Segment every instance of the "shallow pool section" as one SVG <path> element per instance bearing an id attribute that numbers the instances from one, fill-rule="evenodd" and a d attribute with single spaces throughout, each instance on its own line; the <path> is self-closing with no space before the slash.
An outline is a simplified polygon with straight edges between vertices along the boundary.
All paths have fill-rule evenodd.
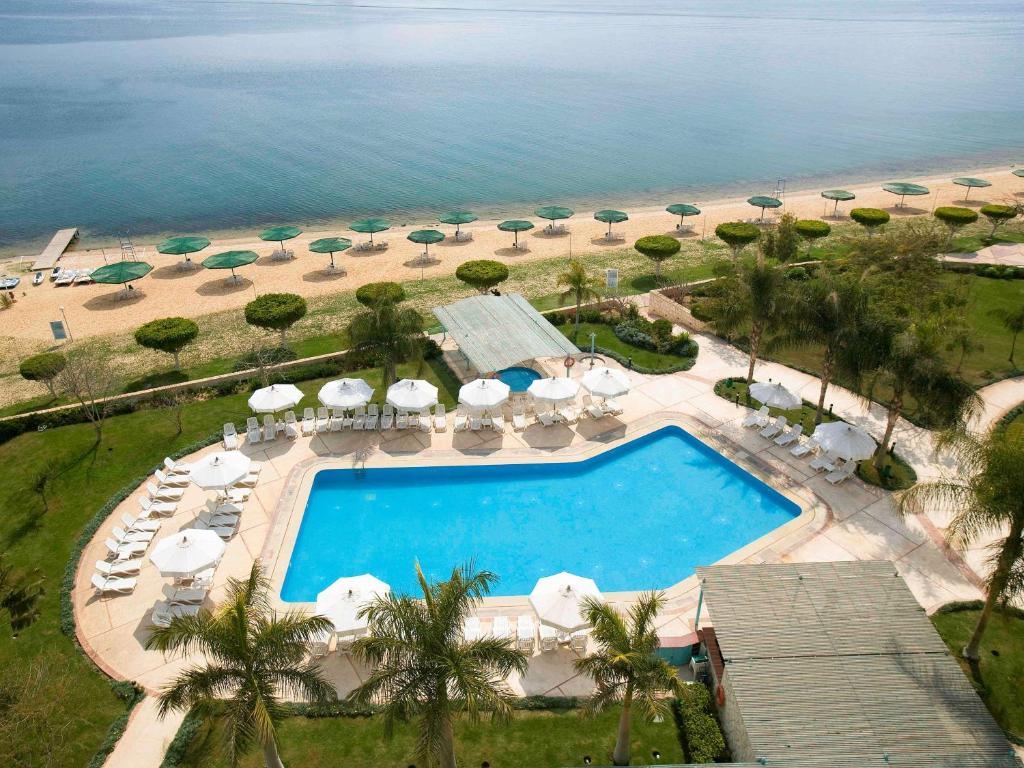
<path id="1" fill-rule="evenodd" d="M 513 367 L 502 370 L 497 373 L 497 378 L 509 386 L 512 392 L 526 392 L 532 382 L 543 377 L 540 373 L 531 368 L 523 367 Z"/>
<path id="2" fill-rule="evenodd" d="M 491 570 L 501 577 L 495 595 L 527 595 L 538 578 L 565 570 L 594 578 L 603 591 L 620 591 L 665 588 L 691 575 L 697 565 L 711 564 L 799 515 L 799 507 L 681 429 L 670 426 L 582 462 L 399 468 L 320 470 L 315 477 L 281 592 L 285 601 L 314 601 L 317 593 L 341 576 L 370 572 L 400 591 L 415 591 L 414 562 L 418 559 L 429 577 L 444 578 L 453 566 L 472 559 L 478 568 Z"/>

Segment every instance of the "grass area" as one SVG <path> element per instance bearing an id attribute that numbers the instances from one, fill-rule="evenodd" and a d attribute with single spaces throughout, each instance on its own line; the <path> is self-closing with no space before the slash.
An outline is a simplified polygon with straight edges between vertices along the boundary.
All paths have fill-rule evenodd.
<path id="1" fill-rule="evenodd" d="M 561 766 L 582 765 L 586 755 L 597 765 L 608 765 L 616 731 L 618 710 L 613 708 L 594 718 L 583 718 L 579 711 L 521 711 L 506 725 L 493 724 L 486 718 L 476 725 L 463 720 L 456 724 L 457 760 L 461 766 L 480 766 L 486 761 L 494 768 L 557 768 Z M 316 718 L 292 717 L 285 721 L 280 733 L 280 752 L 285 765 L 306 766 L 342 765 L 346 768 L 373 768 L 411 765 L 416 733 L 413 724 L 399 726 L 392 741 L 384 741 L 382 720 L 377 716 L 366 718 Z M 652 750 L 660 751 L 662 763 L 683 763 L 683 758 L 672 717 L 661 723 L 649 723 L 637 715 L 633 723 L 632 764 L 653 764 Z M 190 768 L 227 768 L 220 754 L 220 735 L 216 728 L 206 727 L 197 738 L 183 766 Z M 240 762 L 241 768 L 255 768 L 262 765 L 261 755 L 253 752 Z"/>
<path id="2" fill-rule="evenodd" d="M 973 253 L 985 247 L 995 244 L 1005 244 L 1024 243 L 1024 230 L 1010 226 L 1001 228 L 994 239 L 989 237 L 990 226 L 985 223 L 984 227 L 975 227 L 974 230 L 954 238 L 952 251 L 962 253 Z"/>
<path id="3" fill-rule="evenodd" d="M 936 629 L 973 683 L 1000 726 L 1020 739 L 1024 739 L 1024 680 L 1024 614 L 997 611 L 992 617 L 981 644 L 979 669 L 980 679 L 975 678 L 970 666 L 961 658 L 960 653 L 968 641 L 976 624 L 980 611 L 976 609 L 935 613 L 931 618 Z"/>
<path id="4" fill-rule="evenodd" d="M 667 368 L 678 365 L 687 358 L 672 354 L 665 354 L 631 345 L 619 339 L 615 334 L 612 326 L 602 323 L 581 323 L 579 327 L 579 334 L 575 343 L 582 350 L 587 351 L 590 347 L 591 333 L 596 334 L 595 345 L 610 350 L 626 358 L 632 358 L 634 365 L 646 368 L 657 369 Z M 571 340 L 575 325 L 569 323 L 556 327 Z"/>
<path id="5" fill-rule="evenodd" d="M 1004 427 L 1008 434 L 1013 439 L 1024 439 L 1024 402 L 1013 410 L 1018 410 L 1017 415 L 1012 418 Z"/>
<path id="6" fill-rule="evenodd" d="M 899 456 L 889 453 L 886 457 L 880 469 L 876 468 L 872 460 L 861 461 L 858 465 L 857 474 L 863 481 L 887 490 L 900 490 L 908 488 L 916 482 L 916 474 L 911 466 Z M 724 379 L 716 383 L 714 392 L 723 398 L 757 410 L 764 404 L 749 395 L 746 381 L 742 379 Z M 785 416 L 790 424 L 802 424 L 805 437 L 813 434 L 815 426 L 816 405 L 803 400 L 801 407 L 789 410 L 769 407 L 769 413 L 773 418 L 781 415 Z M 823 423 L 841 420 L 826 409 L 822 417 Z"/>

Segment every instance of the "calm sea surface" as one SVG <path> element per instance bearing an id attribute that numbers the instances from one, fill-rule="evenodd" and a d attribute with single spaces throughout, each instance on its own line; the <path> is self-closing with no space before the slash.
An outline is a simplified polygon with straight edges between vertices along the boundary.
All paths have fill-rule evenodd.
<path id="1" fill-rule="evenodd" d="M 771 3 L 734 0 L 396 0 L 392 3 L 180 0 L 0 0 L 0 247 L 33 245 L 60 226 L 75 225 L 96 236 L 255 228 L 272 222 L 318 223 L 380 213 L 401 216 L 465 206 L 483 212 L 530 211 L 539 200 L 615 206 L 732 191 L 769 192 L 777 179 L 846 181 L 1024 159 L 1024 2 L 777 0 Z"/>

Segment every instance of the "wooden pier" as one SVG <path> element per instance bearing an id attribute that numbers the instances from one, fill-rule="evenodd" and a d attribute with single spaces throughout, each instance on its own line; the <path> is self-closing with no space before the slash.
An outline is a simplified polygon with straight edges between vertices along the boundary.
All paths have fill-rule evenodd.
<path id="1" fill-rule="evenodd" d="M 48 245 L 36 259 L 32 267 L 35 270 L 43 270 L 52 269 L 70 245 L 78 236 L 78 228 L 61 229 L 55 234 Z"/>

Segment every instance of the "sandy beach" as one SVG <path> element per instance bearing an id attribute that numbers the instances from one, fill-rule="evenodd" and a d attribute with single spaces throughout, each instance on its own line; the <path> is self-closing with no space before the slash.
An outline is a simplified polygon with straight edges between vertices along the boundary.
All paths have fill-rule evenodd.
<path id="1" fill-rule="evenodd" d="M 593 219 L 591 211 L 578 211 L 567 223 L 569 234 L 546 235 L 544 221 L 531 216 L 536 228 L 519 236 L 529 249 L 512 249 L 513 235 L 496 229 L 497 221 L 479 221 L 462 228 L 472 233 L 472 241 L 454 242 L 453 227 L 426 221 L 381 233 L 374 238 L 388 242 L 387 251 L 347 252 L 335 254 L 336 263 L 345 271 L 327 272 L 328 256 L 309 252 L 308 243 L 323 236 L 340 235 L 361 243 L 367 237 L 346 231 L 308 231 L 285 244 L 296 254 L 294 260 L 275 260 L 269 256 L 279 245 L 250 237 L 215 240 L 196 260 L 220 251 L 242 249 L 257 251 L 261 259 L 239 270 L 240 282 L 228 283 L 227 272 L 180 268 L 181 257 L 157 254 L 153 243 L 136 242 L 137 257 L 155 266 L 151 274 L 136 284 L 137 293 L 130 301 L 119 298 L 120 288 L 108 285 L 57 287 L 47 279 L 42 286 L 31 286 L 31 274 L 25 275 L 16 291 L 16 304 L 1 313 L 3 333 L 18 351 L 38 348 L 51 339 L 49 321 L 60 319 L 61 306 L 76 339 L 126 331 L 152 319 L 173 315 L 199 316 L 242 306 L 260 293 L 282 291 L 312 296 L 352 290 L 367 282 L 381 280 L 410 281 L 420 277 L 422 269 L 414 263 L 424 248 L 405 239 L 409 231 L 433 226 L 448 234 L 446 241 L 430 247 L 431 264 L 422 270 L 423 277 L 452 273 L 463 260 L 495 258 L 511 265 L 529 260 L 589 253 L 609 249 L 621 249 L 643 235 L 663 233 L 689 238 L 712 237 L 717 223 L 754 217 L 760 213 L 742 198 L 710 201 L 665 201 L 697 203 L 703 215 L 686 219 L 694 230 L 686 235 L 676 231 L 677 218 L 665 212 L 663 206 L 628 211 L 630 221 L 612 226 L 617 239 L 605 240 L 606 225 Z M 939 205 L 962 204 L 965 188 L 952 184 L 949 174 L 930 178 L 906 179 L 929 187 L 931 195 L 906 198 L 906 207 L 896 209 L 897 197 L 880 189 L 881 181 L 848 187 L 857 197 L 855 201 L 840 204 L 840 214 L 858 206 L 883 207 L 896 216 L 925 215 Z M 984 177 L 993 183 L 989 188 L 971 190 L 970 207 L 979 207 L 985 202 L 1013 202 L 1024 192 L 1024 181 L 1007 170 L 983 169 L 960 175 Z M 801 218 L 829 217 L 833 205 L 817 189 L 787 193 L 783 210 Z M 120 256 L 110 248 L 69 252 L 59 263 L 70 268 L 98 266 Z"/>

